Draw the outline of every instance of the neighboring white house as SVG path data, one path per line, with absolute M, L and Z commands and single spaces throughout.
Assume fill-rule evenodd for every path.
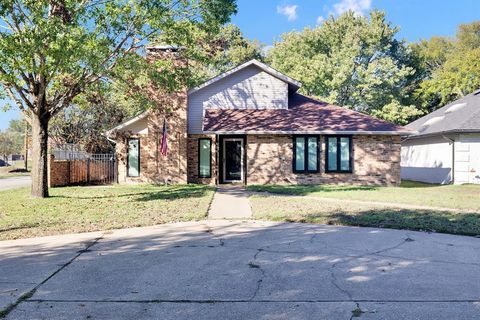
M 479 90 L 431 113 L 409 124 L 407 128 L 415 130 L 419 133 L 409 137 L 402 142 L 401 167 L 401 175 L 402 179 L 434 183 L 446 184 L 450 183 L 459 184 L 471 183 L 480 184 L 480 90 Z

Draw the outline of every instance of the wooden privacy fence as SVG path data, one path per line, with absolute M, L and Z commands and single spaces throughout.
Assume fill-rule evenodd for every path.
M 56 160 L 54 155 L 51 155 L 49 161 L 49 187 L 73 185 L 87 185 L 110 184 L 117 182 L 117 162 L 114 154 L 70 154 L 68 160 Z

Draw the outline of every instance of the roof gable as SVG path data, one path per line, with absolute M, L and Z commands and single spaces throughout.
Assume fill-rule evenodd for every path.
M 150 111 L 151 110 L 146 110 L 140 114 L 121 123 L 115 127 L 107 131 L 106 132 L 106 136 L 110 136 L 116 131 L 121 131 L 132 125 L 133 125 L 139 121 L 144 119 L 149 115 Z
M 287 83 L 289 88 L 292 92 L 297 91 L 301 86 L 300 82 L 289 77 L 278 71 L 255 59 L 249 61 L 238 66 L 215 77 L 205 82 L 200 85 L 189 90 L 187 94 L 192 94 L 225 78 L 236 73 L 241 70 L 253 65 L 265 72 Z

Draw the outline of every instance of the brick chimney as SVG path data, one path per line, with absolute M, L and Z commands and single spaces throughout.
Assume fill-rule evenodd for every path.
M 175 62 L 175 65 L 182 66 L 186 65 L 186 59 L 182 56 L 183 47 L 176 46 L 170 45 L 156 45 L 154 46 L 149 46 L 145 47 L 146 53 L 146 59 L 150 62 L 158 60 L 170 60 Z
M 172 91 L 171 89 L 152 86 L 148 92 L 150 98 L 156 102 L 157 108 L 152 111 L 148 119 L 148 149 L 146 150 L 147 162 L 147 177 L 149 181 L 159 183 L 187 183 L 187 90 L 186 85 L 180 88 Z M 184 72 L 188 63 L 182 54 L 182 48 L 170 45 L 146 46 L 146 58 L 147 62 L 152 63 L 162 60 L 168 61 L 173 63 L 160 66 L 161 69 L 165 68 L 165 72 Z M 165 121 L 167 125 L 167 136 L 168 152 L 166 156 L 162 156 L 160 152 L 160 144 L 162 137 L 163 122 Z

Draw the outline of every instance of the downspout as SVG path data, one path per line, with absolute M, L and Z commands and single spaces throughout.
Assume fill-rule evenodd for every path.
M 116 145 L 117 142 L 114 140 L 110 138 L 106 135 L 105 134 L 106 139 Z
M 442 138 L 449 142 L 450 143 L 452 143 L 452 167 L 451 180 L 451 184 L 454 184 L 455 178 L 455 144 L 455 140 L 447 137 L 448 136 L 442 135 Z
M 116 145 L 117 142 L 109 137 L 110 133 L 111 133 L 110 131 L 106 131 L 103 135 L 106 139 Z

